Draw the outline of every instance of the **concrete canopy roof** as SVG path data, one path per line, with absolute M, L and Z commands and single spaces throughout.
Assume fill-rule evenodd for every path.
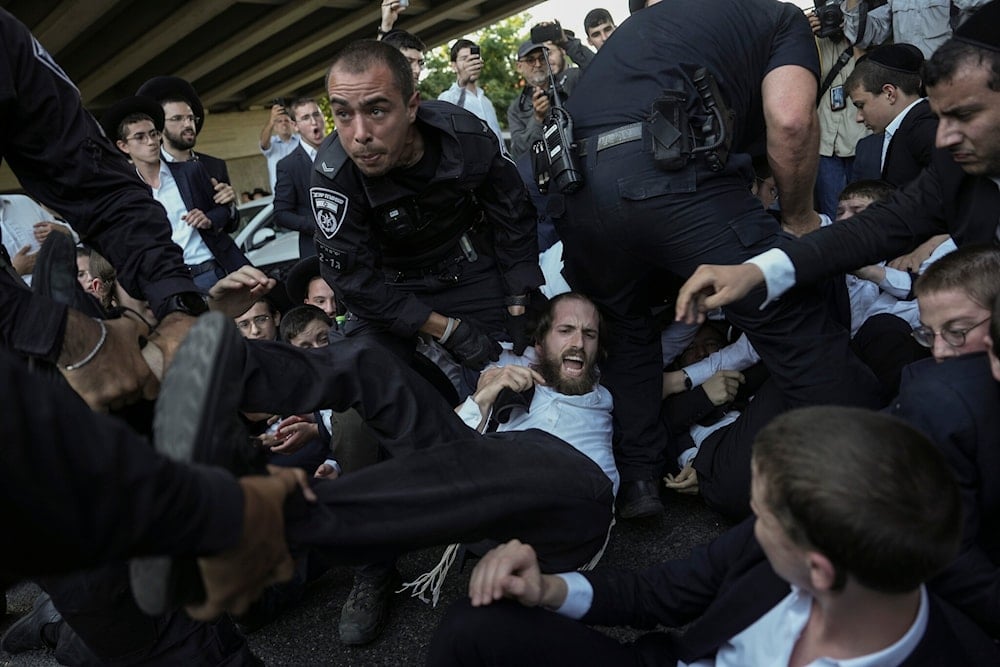
M 142 83 L 156 75 L 175 75 L 191 81 L 209 112 L 228 112 L 268 106 L 273 99 L 322 90 L 322 77 L 332 53 L 352 40 L 375 37 L 380 20 L 380 0 L 0 0 L 0 5 L 27 25 L 79 87 L 85 104 L 97 116 L 117 99 L 133 94 Z M 539 0 L 413 0 L 395 26 L 417 34 L 431 48 L 537 4 Z

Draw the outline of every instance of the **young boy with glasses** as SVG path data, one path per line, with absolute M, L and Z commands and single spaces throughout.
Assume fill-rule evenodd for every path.
M 937 591 L 983 627 L 993 638 L 1000 637 L 1000 603 L 996 591 L 1000 589 L 1000 537 L 993 528 L 1000 519 L 1000 448 L 995 447 L 1000 433 L 1000 385 L 990 371 L 991 326 L 1000 336 L 1000 320 L 996 311 L 991 312 L 1000 293 L 1000 249 L 991 245 L 965 246 L 932 264 L 918 280 L 915 287 L 920 311 L 920 325 L 913 330 L 913 339 L 932 350 L 933 358 L 914 363 L 903 369 L 899 395 L 887 409 L 928 435 L 941 451 L 958 480 L 963 502 L 963 546 L 958 558 L 935 581 Z

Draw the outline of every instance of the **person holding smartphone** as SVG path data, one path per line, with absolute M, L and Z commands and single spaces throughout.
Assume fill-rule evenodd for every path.
M 297 128 L 286 108 L 284 99 L 276 98 L 272 103 L 267 122 L 261 131 L 259 146 L 267 161 L 269 175 L 270 191 L 274 193 L 277 174 L 276 170 L 277 162 L 288 155 L 298 147 L 300 138 L 296 132 Z
M 508 151 L 504 145 L 500 126 L 493 103 L 478 84 L 484 65 L 479 45 L 465 39 L 459 39 L 450 48 L 450 60 L 451 66 L 456 75 L 456 81 L 438 96 L 439 100 L 450 102 L 471 112 L 483 120 L 497 137 L 502 152 L 506 155 Z

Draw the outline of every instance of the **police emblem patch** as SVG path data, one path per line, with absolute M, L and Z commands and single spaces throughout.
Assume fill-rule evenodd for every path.
M 337 192 L 315 187 L 310 189 L 313 213 L 319 230 L 330 240 L 336 235 L 344 221 L 349 203 L 347 197 Z

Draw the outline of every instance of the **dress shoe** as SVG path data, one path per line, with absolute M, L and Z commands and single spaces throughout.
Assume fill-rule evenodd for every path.
M 240 354 L 243 348 L 243 342 L 232 320 L 217 312 L 200 316 L 184 339 L 163 379 L 153 419 L 154 446 L 158 453 L 176 461 L 221 466 L 239 474 L 261 473 L 265 470 L 262 463 L 254 470 L 244 455 L 249 446 L 247 436 L 237 416 L 241 390 Z M 163 614 L 181 605 L 196 603 L 204 599 L 204 591 L 195 559 L 173 559 L 169 557 L 149 557 L 130 561 L 130 575 L 133 594 L 140 609 L 151 615 Z
M 618 515 L 624 519 L 634 519 L 652 517 L 663 513 L 664 509 L 660 496 L 658 483 L 653 480 L 641 480 L 622 483 L 617 497 L 618 509 Z
M 381 634 L 387 620 L 391 597 L 394 591 L 400 585 L 400 576 L 394 567 L 373 576 L 366 576 L 360 573 L 356 574 L 353 587 L 342 609 L 339 625 L 339 635 L 342 642 L 347 645 L 363 645 L 373 641 Z
M 49 639 L 58 637 L 58 630 L 49 633 L 45 633 L 45 627 L 52 624 L 62 624 L 62 616 L 55 608 L 48 594 L 42 592 L 35 600 L 31 611 L 9 627 L 0 642 L 0 648 L 8 654 L 14 655 L 29 651 L 45 648 L 54 648 L 55 643 Z

